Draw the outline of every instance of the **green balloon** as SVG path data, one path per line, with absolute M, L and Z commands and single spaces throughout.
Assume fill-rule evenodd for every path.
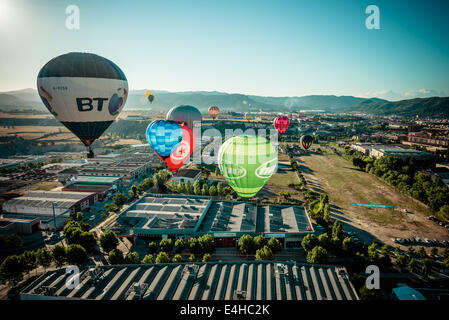
M 273 146 L 268 140 L 261 136 L 249 135 L 243 135 L 241 136 L 234 136 L 223 143 L 219 150 L 218 159 L 218 163 L 221 173 L 225 178 L 229 184 L 240 197 L 254 197 L 276 170 L 278 161 L 277 152 Z

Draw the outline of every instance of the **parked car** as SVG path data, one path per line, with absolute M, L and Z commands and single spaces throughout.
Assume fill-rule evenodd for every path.
M 416 237 L 416 242 L 419 243 L 423 243 L 422 239 L 418 237 L 417 239 Z
M 95 218 L 95 215 L 91 215 L 89 219 L 91 221 L 95 220 L 96 216 Z
M 424 240 L 426 244 L 430 244 L 428 245 L 432 244 L 432 241 L 430 239 L 426 238 Z

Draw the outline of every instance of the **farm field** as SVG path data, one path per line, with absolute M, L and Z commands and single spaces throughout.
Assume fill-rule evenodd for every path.
M 319 154 L 310 152 L 305 155 L 297 158 L 301 170 L 308 183 L 309 188 L 318 192 L 326 192 L 329 196 L 332 207 L 333 216 L 341 221 L 344 226 L 349 225 L 365 231 L 359 232 L 368 239 L 381 241 L 391 245 L 397 245 L 390 239 L 398 237 L 403 238 L 417 237 L 444 240 L 449 240 L 449 234 L 447 230 L 427 220 L 426 216 L 433 214 L 425 205 L 406 195 L 401 194 L 393 188 L 375 176 L 359 170 L 349 162 L 334 154 Z M 354 202 L 358 203 L 394 205 L 394 209 L 354 207 L 350 204 Z M 403 209 L 407 209 L 411 213 L 405 213 Z

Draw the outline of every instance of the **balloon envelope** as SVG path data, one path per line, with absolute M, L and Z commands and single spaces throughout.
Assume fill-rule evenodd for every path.
M 214 119 L 218 116 L 219 112 L 219 108 L 216 106 L 210 106 L 208 110 L 210 116 Z
M 305 150 L 308 150 L 312 144 L 313 142 L 313 137 L 309 135 L 304 135 L 300 138 L 300 142 Z
M 197 108 L 193 106 L 185 105 L 180 105 L 171 108 L 168 112 L 166 118 L 167 120 L 171 120 L 181 124 L 184 122 L 189 128 L 194 129 L 194 122 L 201 122 L 202 118 L 201 112 Z
M 113 62 L 96 54 L 72 52 L 54 58 L 43 66 L 38 75 L 37 82 L 38 94 L 50 113 L 72 132 L 88 147 L 109 127 L 120 112 L 125 104 L 128 94 L 128 82 L 122 70 Z
M 182 140 L 176 148 L 169 157 L 164 160 L 169 168 L 174 172 L 177 172 L 179 168 L 181 168 L 184 163 L 188 160 L 191 155 L 193 151 L 193 147 L 195 146 L 195 139 L 194 134 L 192 129 L 185 125 L 183 125 L 182 128 L 183 135 L 182 136 Z
M 146 137 L 148 142 L 151 147 L 161 159 L 165 159 L 170 156 L 173 151 L 177 148 L 182 140 L 183 135 L 183 131 L 180 125 L 174 121 L 156 120 L 148 125 L 146 132 Z
M 233 137 L 224 142 L 219 150 L 218 159 L 218 164 L 221 172 L 229 184 L 240 197 L 251 197 L 257 194 L 257 193 L 276 170 L 278 159 L 276 150 L 268 140 L 261 136 L 247 135 Z
M 290 121 L 287 116 L 282 116 L 274 119 L 274 126 L 277 131 L 279 134 L 283 134 L 288 128 L 290 123 Z

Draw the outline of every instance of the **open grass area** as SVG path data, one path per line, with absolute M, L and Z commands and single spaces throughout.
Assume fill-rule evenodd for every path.
M 286 187 L 291 183 L 298 183 L 299 181 L 297 177 L 295 172 L 290 170 L 291 169 L 279 169 L 277 173 L 274 173 L 271 177 L 267 182 L 266 185 L 271 186 L 282 186 Z
M 329 196 L 330 201 L 333 206 L 333 215 L 342 221 L 362 229 L 371 234 L 376 238 L 391 244 L 391 237 L 426 237 L 430 238 L 449 239 L 448 232 L 425 218 L 433 213 L 423 204 L 406 195 L 401 194 L 393 187 L 387 184 L 379 178 L 356 168 L 348 161 L 334 154 L 328 153 L 319 154 L 314 152 L 310 152 L 305 155 L 298 157 L 298 162 L 310 189 L 319 192 L 326 192 Z M 351 203 L 394 205 L 394 209 L 355 207 Z M 405 213 L 403 209 L 407 209 L 411 213 Z

